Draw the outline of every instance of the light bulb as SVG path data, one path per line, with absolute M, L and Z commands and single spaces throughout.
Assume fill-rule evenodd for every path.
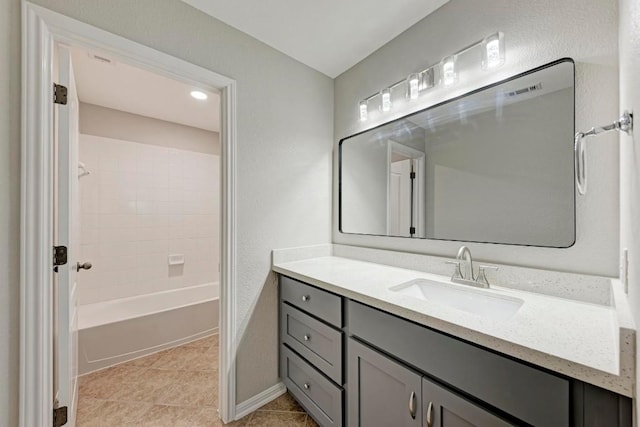
M 195 90 L 190 92 L 190 95 L 194 98 L 198 100 L 205 100 L 209 97 L 208 96 L 207 94 L 203 92 L 198 90 Z
M 421 89 L 419 90 L 424 90 L 432 88 L 435 86 L 435 71 L 434 67 L 432 67 L 420 73 L 422 76 L 419 88 Z
M 443 59 L 441 67 L 442 67 L 442 82 L 445 86 L 452 85 L 457 80 L 457 76 L 456 63 L 457 59 L 456 56 L 451 56 Z
M 487 58 L 487 66 L 490 68 L 498 65 L 500 61 L 500 49 L 498 40 L 493 40 L 488 42 L 486 46 Z
M 363 121 L 367 121 L 368 117 L 368 107 L 367 102 L 368 101 L 364 100 L 359 103 L 359 111 L 360 121 L 365 122 Z
M 384 112 L 388 112 L 390 111 L 392 106 L 391 101 L 391 89 L 389 88 L 385 88 L 387 89 L 383 89 L 380 93 L 381 99 L 381 103 L 382 111 Z
M 504 64 L 505 58 L 504 38 L 503 33 L 499 32 L 485 38 L 482 45 L 482 67 L 485 69 L 495 68 Z
M 407 82 L 408 92 L 407 96 L 412 100 L 413 100 L 417 99 L 419 95 L 419 74 L 415 73 L 408 75 Z

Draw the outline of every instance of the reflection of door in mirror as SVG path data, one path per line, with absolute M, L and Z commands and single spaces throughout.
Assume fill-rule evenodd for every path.
M 424 193 L 424 175 L 425 153 L 399 143 L 389 140 L 387 165 L 388 169 L 387 224 L 387 235 L 407 237 L 424 237 L 425 224 Z

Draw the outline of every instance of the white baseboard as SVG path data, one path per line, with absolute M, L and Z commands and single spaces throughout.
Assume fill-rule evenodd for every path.
M 287 390 L 284 384 L 280 382 L 260 393 L 238 404 L 235 411 L 235 420 L 238 420 L 263 406 L 285 393 Z

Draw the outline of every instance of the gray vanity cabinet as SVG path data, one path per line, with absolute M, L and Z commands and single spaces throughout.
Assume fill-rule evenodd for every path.
M 312 365 L 284 345 L 281 349 L 281 376 L 288 390 L 317 422 L 323 427 L 339 427 L 343 425 L 343 389 L 330 381 Z
M 498 412 L 508 414 L 514 419 L 520 420 L 529 425 L 549 427 L 570 427 L 570 384 L 568 380 L 510 359 L 374 308 L 352 301 L 348 301 L 348 329 L 350 335 L 418 370 L 428 376 L 444 383 L 488 407 L 498 408 Z
M 504 420 L 457 394 L 441 386 L 411 369 L 389 358 L 376 350 L 349 337 L 347 348 L 348 354 L 347 360 L 348 368 L 348 426 L 353 427 L 418 427 L 422 426 L 437 427 L 511 427 L 516 425 Z
M 353 427 L 387 427 L 422 427 L 422 392 L 421 375 L 353 339 L 349 339 L 347 344 L 348 358 L 348 376 L 347 380 L 348 388 L 348 426 Z
M 280 276 L 280 376 L 288 390 L 315 420 L 323 427 L 342 427 L 344 415 L 343 360 L 343 346 L 344 334 L 342 330 L 343 299 L 339 296 L 284 276 Z
M 631 427 L 632 402 L 630 398 L 542 369 L 380 310 L 284 276 L 280 276 L 280 377 L 292 395 L 322 427 L 388 427 L 495 427 L 518 426 L 554 427 Z
M 424 425 L 430 427 L 512 427 L 516 425 L 508 422 L 507 422 L 470 401 L 424 377 L 422 385 L 424 415 L 425 419 Z

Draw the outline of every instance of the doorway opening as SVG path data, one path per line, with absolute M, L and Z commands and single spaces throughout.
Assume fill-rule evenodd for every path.
M 73 147 L 71 170 L 77 170 L 76 184 L 70 186 L 72 200 L 77 199 L 78 215 L 73 214 L 71 250 L 79 259 L 70 292 L 56 295 L 62 327 L 67 316 L 62 311 L 69 309 L 71 347 L 54 366 L 64 372 L 66 363 L 71 362 L 70 390 L 73 390 L 73 361 L 77 359 L 78 381 L 78 422 L 104 421 L 114 416 L 109 403 L 145 408 L 152 405 L 191 407 L 204 413 L 217 410 L 219 279 L 220 98 L 218 92 L 208 91 L 116 61 L 104 53 L 57 46 L 59 65 L 68 60 L 72 71 L 68 97 L 77 94 L 78 108 L 67 104 L 66 110 L 77 112 L 77 147 Z M 55 386 L 63 386 L 66 379 L 57 374 Z M 151 416 L 167 408 L 150 408 Z M 68 406 L 73 417 L 74 400 Z
M 236 84 L 234 80 L 35 5 L 23 2 L 23 77 L 21 231 L 21 309 L 20 425 L 49 425 L 53 422 L 74 421 L 74 403 L 78 397 L 76 380 L 83 354 L 74 351 L 78 346 L 78 326 L 82 326 L 82 313 L 72 301 L 78 298 L 90 301 L 92 292 L 82 294 L 83 277 L 99 271 L 96 262 L 80 258 L 80 237 L 82 213 L 80 205 L 82 181 L 100 172 L 100 160 L 107 162 L 105 153 L 98 154 L 98 169 L 79 163 L 80 124 L 79 101 L 73 84 L 71 49 L 79 48 L 190 85 L 202 91 L 219 95 L 220 104 L 219 195 L 219 292 L 220 369 L 219 380 L 219 404 L 211 407 L 215 417 L 230 422 L 235 416 L 235 325 L 233 316 L 235 280 L 235 186 Z M 210 324 L 202 333 L 188 333 L 181 339 L 169 339 L 168 343 L 147 345 L 120 355 L 134 358 L 211 334 L 216 328 Z M 179 281 L 180 268 L 187 274 L 187 250 L 165 259 L 169 278 Z M 108 365 L 122 360 L 112 355 L 87 360 Z M 127 234 L 122 231 L 101 234 L 116 240 Z M 152 332 L 136 336 L 124 335 L 130 339 L 150 340 Z M 214 298 L 193 297 L 204 305 Z M 118 274 L 110 272 L 110 283 L 118 282 Z M 114 221 L 128 221 L 116 213 L 112 212 Z M 106 293 L 95 291 L 93 298 L 104 298 Z M 61 61 L 61 50 L 67 50 L 67 61 Z M 127 181 L 127 188 L 137 185 L 138 181 Z M 154 308 L 153 313 L 172 311 Z M 119 300 L 137 297 L 120 295 Z M 149 317 L 133 314 L 134 319 Z M 149 231 L 147 237 L 155 235 L 156 231 Z M 143 203 L 147 208 L 157 203 Z M 217 271 L 217 264 L 208 260 Z M 129 290 L 122 284 L 120 291 Z M 109 250 L 109 256 L 118 257 Z M 205 348 L 211 350 L 213 342 Z

